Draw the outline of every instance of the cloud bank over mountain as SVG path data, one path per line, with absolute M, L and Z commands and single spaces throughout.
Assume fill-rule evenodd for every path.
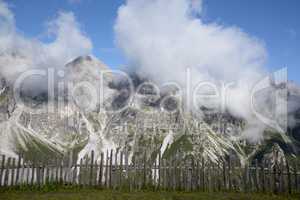
M 145 77 L 162 84 L 171 81 L 178 83 L 186 93 L 187 78 L 187 69 L 191 70 L 190 78 L 191 84 L 188 89 L 193 90 L 200 82 L 207 81 L 218 84 L 219 102 L 218 106 L 224 103 L 226 108 L 232 115 L 246 119 L 248 123 L 256 127 L 260 131 L 246 131 L 245 134 L 250 137 L 259 138 L 264 127 L 253 115 L 251 108 L 251 90 L 255 84 L 265 76 L 266 72 L 264 65 L 267 59 L 267 54 L 263 41 L 248 34 L 236 26 L 227 26 L 213 22 L 207 23 L 202 19 L 202 0 L 128 0 L 119 8 L 114 27 L 116 43 L 123 51 L 130 64 L 130 69 Z M 72 12 L 59 12 L 53 20 L 47 23 L 47 32 L 51 37 L 51 41 L 47 42 L 34 38 L 29 38 L 21 34 L 16 27 L 15 17 L 8 4 L 0 0 L 0 74 L 9 81 L 13 82 L 19 74 L 29 69 L 46 69 L 50 68 L 63 69 L 64 65 L 79 56 L 91 54 L 93 45 L 91 40 L 84 33 Z M 32 84 L 34 90 L 42 87 L 47 89 L 45 79 L 44 82 Z M 192 103 L 190 95 L 188 103 Z
M 183 74 L 188 66 L 197 74 L 197 80 L 217 80 L 232 81 L 232 80 L 252 78 L 261 74 L 266 57 L 266 51 L 262 42 L 256 38 L 249 35 L 237 27 L 228 27 L 214 23 L 204 23 L 201 18 L 195 16 L 195 11 L 200 12 L 197 16 L 201 15 L 201 1 L 181 0 L 176 0 L 171 2 L 166 0 L 153 0 L 149 1 L 129 0 L 119 10 L 115 28 L 117 43 L 124 52 L 133 66 L 137 68 L 140 72 L 149 74 L 154 78 L 165 81 L 169 79 L 180 81 L 184 79 Z
M 248 34 L 238 27 L 232 26 L 227 26 L 217 23 L 212 22 L 208 23 L 202 19 L 202 1 L 196 0 L 176 0 L 172 1 L 164 0 L 127 0 L 125 4 L 118 9 L 118 16 L 114 27 L 117 44 L 123 51 L 131 65 L 131 69 L 162 84 L 168 81 L 173 81 L 179 84 L 184 88 L 187 84 L 187 68 L 189 68 L 191 75 L 191 91 L 198 85 L 196 84 L 206 81 L 219 84 L 223 83 L 227 86 L 218 90 L 221 92 L 225 90 L 226 93 L 220 100 L 226 103 L 226 108 L 232 114 L 247 119 L 248 123 L 255 124 L 256 127 L 261 127 L 261 131 L 256 130 L 254 135 L 249 131 L 245 133 L 247 137 L 258 138 L 262 135 L 260 133 L 265 127 L 256 120 L 251 109 L 251 90 L 255 84 L 265 76 L 266 72 L 264 65 L 267 59 L 267 53 L 263 41 Z

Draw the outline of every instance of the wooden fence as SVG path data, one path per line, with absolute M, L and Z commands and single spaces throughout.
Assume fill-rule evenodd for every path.
M 287 162 L 283 162 L 272 164 L 267 162 L 259 163 L 256 161 L 250 165 L 241 166 L 239 162 L 229 160 L 218 163 L 218 164 L 203 160 L 196 161 L 192 157 L 187 159 L 180 159 L 175 156 L 167 159 L 159 157 L 155 159 L 147 158 L 146 153 L 143 153 L 138 156 L 129 157 L 127 153 L 110 151 L 104 154 L 99 155 L 98 159 L 94 159 L 94 152 L 88 157 L 81 159 L 79 163 L 66 159 L 55 159 L 55 161 L 43 162 L 25 162 L 21 155 L 17 158 L 11 158 L 1 157 L 0 170 L 0 187 L 33 186 L 41 187 L 48 184 L 59 184 L 70 185 L 91 186 L 100 188 L 138 190 L 146 189 L 161 190 L 207 191 L 211 192 L 218 191 L 262 192 L 287 193 L 294 193 L 299 192 L 299 173 L 297 170 L 297 164 L 291 165 Z

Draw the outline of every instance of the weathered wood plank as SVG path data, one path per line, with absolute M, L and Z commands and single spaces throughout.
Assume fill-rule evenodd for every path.
M 94 166 L 94 170 L 93 181 L 93 185 L 96 185 L 94 186 L 98 185 L 99 169 L 98 171 L 99 167 L 99 166 L 97 158 L 96 158 L 94 162 L 95 163 Z
M 84 172 L 84 178 L 83 185 L 86 186 L 89 184 L 89 161 L 88 156 L 85 157 Z
M 298 191 L 298 181 L 297 166 L 297 161 L 295 161 L 294 164 L 294 179 L 295 187 L 295 191 Z
M 172 173 L 171 178 L 172 176 L 172 187 L 173 191 L 175 191 L 177 186 L 177 181 L 176 179 L 178 178 L 177 173 L 177 161 L 175 156 L 172 160 L 172 161 L 171 165 L 173 170 Z
M 249 172 L 248 163 L 246 163 L 244 169 L 244 175 L 243 173 L 244 179 L 243 177 L 244 183 L 243 182 L 244 185 L 244 192 L 248 192 L 248 183 L 249 179 L 248 178 Z
M 158 156 L 158 179 L 157 188 L 159 191 L 161 184 L 161 175 L 162 177 L 161 170 L 161 154 L 159 151 Z
M 278 164 L 276 158 L 275 161 L 272 171 L 273 172 L 272 175 L 273 191 L 273 193 L 277 194 L 278 192 L 278 182 L 277 177 L 278 169 L 277 171 L 278 167 Z
M 265 173 L 266 165 L 266 161 L 264 160 L 261 164 L 261 177 L 262 175 L 261 180 L 262 181 L 261 184 L 262 188 L 262 192 L 266 192 L 266 171 Z
M 15 185 L 18 185 L 20 181 L 19 180 L 20 175 L 21 163 L 21 157 L 19 154 L 17 163 L 16 176 Z
M 33 161 L 31 168 L 31 176 L 30 185 L 34 185 L 35 181 L 35 177 L 36 167 L 35 161 Z
M 90 170 L 89 179 L 89 186 L 92 186 L 94 183 L 93 179 L 94 175 L 93 177 L 94 163 L 94 151 L 92 151 L 91 154 Z
M 64 167 L 63 169 L 64 165 L 63 159 L 61 159 L 59 163 L 60 163 L 59 168 L 59 183 L 62 184 L 63 184 L 64 180 L 63 171 Z
M 223 170 L 223 174 L 222 172 L 223 176 L 223 186 L 225 190 L 227 189 L 227 185 L 226 174 L 226 161 L 224 160 L 222 164 Z
M 205 168 L 205 161 L 203 157 L 202 160 L 201 172 L 201 176 L 202 182 L 201 180 L 202 184 L 202 191 L 204 192 L 206 189 L 206 183 Z
M 232 189 L 232 175 L 231 177 L 232 172 L 231 163 L 231 159 L 229 155 L 228 162 L 228 174 L 229 188 L 230 192 Z
M 130 174 L 129 159 L 129 153 L 127 149 L 125 151 L 125 171 L 126 171 L 125 173 L 126 183 L 130 191 L 131 187 L 131 180 L 129 176 Z
M 189 170 L 190 172 L 189 171 L 190 177 L 190 182 L 189 191 L 193 191 L 194 181 L 194 170 L 195 172 L 194 167 L 194 161 L 193 157 L 191 157 Z
M 23 163 L 21 163 L 20 175 L 19 180 L 19 184 L 21 185 L 25 183 L 25 163 L 23 158 L 22 161 L 23 159 Z
M 142 187 L 145 188 L 147 183 L 147 179 L 146 172 L 147 174 L 146 169 L 147 164 L 146 157 L 146 152 L 144 152 L 143 157 L 143 180 Z
M 80 186 L 83 185 L 83 160 L 81 157 L 78 171 L 78 177 L 79 175 L 78 179 L 79 178 L 78 182 Z
M 118 175 L 117 177 L 118 173 L 118 157 L 119 151 L 117 150 L 115 150 L 114 163 L 112 167 L 112 185 L 113 189 L 116 189 L 118 184 Z
M 99 169 L 100 167 L 99 171 L 98 184 L 101 188 L 102 186 L 103 172 L 103 163 L 104 155 L 105 154 L 101 153 L 100 158 L 100 164 Z
M 157 168 L 157 156 L 154 160 L 154 168 L 153 172 L 154 172 L 153 176 L 152 176 L 154 180 L 153 181 L 153 187 L 154 185 L 153 189 L 155 190 L 157 187 L 157 182 L 156 182 L 158 177 L 157 176 L 158 171 Z
M 0 187 L 4 185 L 3 177 L 5 169 L 5 164 L 6 156 L 4 155 L 2 155 L 1 163 L 0 174 Z
M 10 168 L 9 170 L 11 163 L 11 159 L 9 156 L 7 163 L 5 167 L 5 173 L 4 182 L 4 186 L 8 186 L 9 183 L 8 183 L 10 172 Z
M 281 193 L 285 192 L 285 188 L 284 177 L 283 173 L 284 169 L 284 163 L 282 158 L 280 163 L 279 170 L 279 181 L 278 179 L 279 183 L 279 190 Z
M 46 169 L 45 179 L 45 183 L 46 185 L 50 184 L 51 178 L 51 169 L 49 165 L 50 165 L 48 160 L 45 167 Z
M 29 185 L 30 183 L 30 167 L 28 161 L 25 165 L 26 169 L 26 185 Z
M 36 181 L 39 188 L 40 188 L 41 184 L 40 182 L 41 180 L 41 167 L 39 162 L 37 162 L 36 167 Z
M 108 177 L 109 163 L 109 154 L 107 149 L 106 155 L 105 170 L 105 187 L 108 187 Z
M 16 164 L 15 166 L 16 162 L 15 164 L 16 160 L 14 157 L 12 160 L 11 173 L 10 186 L 14 186 L 15 184 L 15 172 Z
M 120 157 L 119 173 L 119 189 L 122 189 L 123 183 L 122 185 L 123 175 L 123 155 L 124 157 L 123 152 L 121 152 Z
M 78 176 L 78 167 L 76 161 L 74 161 L 73 168 L 73 175 L 72 184 L 76 184 L 75 185 L 80 183 L 77 182 Z
M 55 182 L 58 183 L 59 181 L 59 161 L 57 157 L 55 160 Z
M 255 181 L 254 181 L 256 192 L 259 192 L 260 185 L 259 182 L 259 172 L 258 161 L 256 158 L 255 163 Z
M 288 193 L 291 194 L 292 193 L 291 180 L 290 168 L 289 163 L 290 162 L 286 161 L 287 176 L 287 181 L 288 189 Z
M 109 188 L 112 188 L 112 177 L 113 179 L 112 175 L 113 177 L 113 171 L 112 166 L 113 168 L 112 164 L 113 160 L 113 150 L 111 150 L 110 155 L 109 170 Z
M 273 192 L 273 181 L 272 183 L 273 179 L 273 177 L 272 179 L 273 175 L 272 176 L 273 172 L 271 163 L 268 163 L 268 190 L 269 192 Z

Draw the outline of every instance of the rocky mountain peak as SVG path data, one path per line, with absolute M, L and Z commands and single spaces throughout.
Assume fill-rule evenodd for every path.
M 98 66 L 100 70 L 107 70 L 108 68 L 103 62 L 99 60 L 95 57 L 91 55 L 88 55 L 84 56 L 80 56 L 76 58 L 68 63 L 66 65 L 67 68 L 74 68 L 76 69 L 85 67 L 90 66 Z

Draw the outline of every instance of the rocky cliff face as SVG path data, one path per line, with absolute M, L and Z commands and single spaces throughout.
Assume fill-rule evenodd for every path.
M 94 150 L 96 159 L 100 158 L 100 154 L 112 149 L 125 150 L 132 156 L 142 155 L 146 151 L 149 159 L 156 159 L 159 153 L 165 156 L 193 156 L 197 159 L 205 158 L 215 162 L 231 157 L 244 163 L 254 158 L 262 158 L 270 152 L 273 146 L 278 144 L 278 149 L 282 149 L 282 155 L 286 154 L 290 155 L 297 154 L 299 138 L 297 128 L 292 128 L 289 136 L 293 142 L 290 149 L 291 144 L 285 144 L 280 137 L 274 133 L 264 141 L 256 143 L 249 143 L 243 138 L 242 133 L 246 125 L 244 120 L 232 116 L 228 113 L 210 113 L 202 107 L 203 114 L 199 116 L 185 113 L 177 105 L 181 103 L 176 98 L 167 100 L 167 105 L 162 108 L 157 106 L 168 93 L 177 93 L 172 88 L 160 94 L 159 98 L 146 99 L 138 95 L 132 99 L 128 99 L 128 87 L 110 73 L 102 76 L 108 69 L 105 65 L 92 56 L 86 56 L 77 58 L 65 66 L 64 76 L 64 85 L 62 89 L 55 93 L 55 97 L 50 101 L 44 100 L 48 98 L 42 93 L 34 97 L 24 95 L 24 101 L 37 110 L 43 106 L 47 106 L 51 111 L 40 113 L 28 113 L 21 109 L 14 99 L 11 85 L 2 77 L 0 83 L 0 134 L 1 138 L 0 153 L 12 156 L 22 153 L 28 159 L 33 159 L 38 156 L 39 158 L 48 159 L 52 157 L 65 155 L 69 152 L 73 152 L 75 158 L 79 160 Z M 290 105 L 297 106 L 300 94 L 298 86 L 292 85 L 289 89 L 289 98 L 293 100 Z M 290 111 L 290 116 L 293 120 L 293 127 L 297 127 L 298 114 Z M 119 107 L 126 102 L 129 106 L 119 112 L 108 112 Z M 90 104 L 94 94 L 97 100 L 94 104 Z M 88 91 L 89 84 L 93 87 L 97 91 Z M 139 81 L 134 85 L 138 87 L 143 81 Z M 88 83 L 79 87 L 76 83 Z M 150 90 L 148 97 L 154 95 Z M 138 92 L 147 93 L 146 89 Z M 102 101 L 98 101 L 100 97 Z

